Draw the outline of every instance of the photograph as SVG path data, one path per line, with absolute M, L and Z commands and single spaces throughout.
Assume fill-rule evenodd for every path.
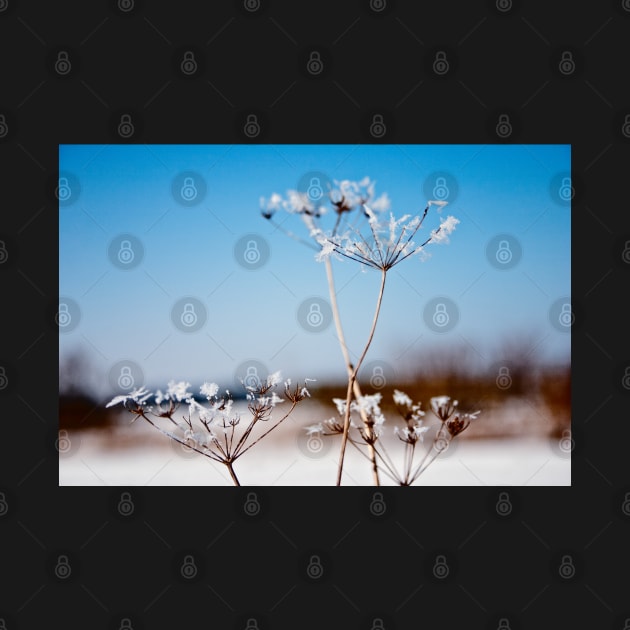
M 59 486 L 571 486 L 571 330 L 574 319 L 571 303 L 571 146 L 567 144 L 477 145 L 357 144 L 113 145 L 59 144 L 59 304 L 56 316 L 59 332 Z M 255 138 L 256 117 L 246 122 Z M 512 510 L 507 495 L 501 510 Z

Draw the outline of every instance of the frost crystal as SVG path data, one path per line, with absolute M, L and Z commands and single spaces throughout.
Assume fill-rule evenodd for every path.
M 183 400 L 187 400 L 193 396 L 192 392 L 188 392 L 187 390 L 190 386 L 190 383 L 183 381 L 176 382 L 172 379 L 168 384 L 166 399 L 176 400 L 176 401 L 180 402 Z
M 111 407 L 121 403 L 125 403 L 129 400 L 133 401 L 139 405 L 143 405 L 147 399 L 151 397 L 152 393 L 145 388 L 141 387 L 142 388 L 136 388 L 128 394 L 115 396 L 105 407 Z
M 200 392 L 209 400 L 215 396 L 219 390 L 219 386 L 215 383 L 206 382 L 200 387 Z

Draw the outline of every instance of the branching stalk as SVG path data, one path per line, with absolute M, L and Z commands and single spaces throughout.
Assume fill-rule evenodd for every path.
M 341 349 L 345 362 L 348 374 L 348 378 L 352 379 L 353 367 L 345 340 L 337 302 L 332 266 L 330 259 L 326 258 L 325 263 L 333 316 Z M 374 483 L 377 487 L 380 485 L 379 473 L 374 445 L 368 443 L 369 458 L 372 464 Z M 367 437 L 373 437 L 373 432 L 371 426 L 369 426 L 367 415 L 364 409 L 360 409 L 360 414 L 366 430 Z M 362 393 L 358 382 L 355 378 L 353 385 L 353 391 L 355 398 L 361 397 Z
M 356 381 L 356 377 L 371 344 L 375 331 L 381 307 L 384 292 L 387 270 L 383 268 L 381 271 L 381 282 L 372 324 L 368 339 L 363 351 L 349 378 L 346 399 L 346 404 L 344 420 L 344 428 L 342 440 L 336 485 L 340 487 L 346 447 L 350 425 L 350 408 L 353 392 L 353 387 Z

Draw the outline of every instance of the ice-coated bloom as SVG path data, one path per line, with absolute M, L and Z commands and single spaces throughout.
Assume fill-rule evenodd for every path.
M 413 404 L 411 398 L 405 393 L 395 389 L 394 391 L 393 398 L 395 404 L 399 405 L 410 406 Z
M 268 387 L 272 387 L 278 384 L 281 380 L 281 371 L 277 371 L 267 376 L 266 382 Z
M 363 410 L 368 415 L 378 415 L 381 413 L 380 404 L 382 396 L 379 392 L 375 394 L 361 396 L 351 402 L 351 410 L 356 410 L 358 411 Z M 344 405 L 344 412 L 345 410 L 345 403 Z
M 323 433 L 324 429 L 323 425 L 321 422 L 316 424 L 304 427 L 305 431 L 306 431 L 308 436 L 314 435 L 315 434 L 319 434 Z
M 346 406 L 346 402 L 345 399 L 337 398 L 333 398 L 332 400 L 335 405 L 336 405 L 338 413 L 341 416 L 345 415 Z
M 125 404 L 129 400 L 131 400 L 140 406 L 144 404 L 148 398 L 152 397 L 152 393 L 143 387 L 136 388 L 128 394 L 115 396 L 106 406 L 108 408 L 121 403 Z
M 343 180 L 334 180 L 334 185 L 330 192 L 330 200 L 335 207 L 337 213 L 347 212 L 369 202 L 375 211 L 384 211 L 389 209 L 390 202 L 386 193 L 375 199 L 375 181 L 366 176 L 361 181 Z
M 190 386 L 190 383 L 183 381 L 175 382 L 173 379 L 168 382 L 167 392 L 164 400 L 175 400 L 179 402 L 189 399 L 193 396 L 192 392 L 187 391 Z
M 261 211 L 264 217 L 268 219 L 277 211 L 282 208 L 283 199 L 281 195 L 277 193 L 273 193 L 269 199 L 267 200 L 263 197 L 260 198 L 260 203 Z
M 188 400 L 189 410 L 189 414 L 191 418 L 197 412 L 200 421 L 206 424 L 212 421 L 215 415 L 211 410 L 203 406 L 196 401 L 192 398 Z
M 425 413 L 421 409 L 420 403 L 414 404 L 410 397 L 405 393 L 398 390 L 394 390 L 393 398 L 399 412 L 410 427 L 415 423 L 420 422 Z
M 343 232 L 326 233 L 318 227 L 312 230 L 311 235 L 322 248 L 315 258 L 319 261 L 324 260 L 334 253 L 377 269 L 387 270 L 410 256 L 423 253 L 426 245 L 432 242 L 448 242 L 448 236 L 460 221 L 451 216 L 442 221 L 439 227 L 433 230 L 428 238 L 421 243 L 415 243 L 413 240 L 427 215 L 430 205 L 426 206 L 421 217 L 407 214 L 397 219 L 391 212 L 388 221 L 382 221 L 379 216 L 371 207 L 363 205 L 364 214 L 368 221 L 369 231 L 364 235 L 354 227 Z
M 433 412 L 440 420 L 444 421 L 448 419 L 453 413 L 458 404 L 457 400 L 452 401 L 450 397 L 445 395 L 431 398 L 431 407 Z
M 431 232 L 431 239 L 433 243 L 448 243 L 449 239 L 448 237 L 455 229 L 456 225 L 460 223 L 458 219 L 450 215 L 441 222 L 440 227 Z
M 276 392 L 272 392 L 271 395 L 261 395 L 256 398 L 253 394 L 251 400 L 256 399 L 259 405 L 263 407 L 275 407 L 276 404 L 283 402 L 283 399 L 278 396 Z
M 480 412 L 479 410 L 473 413 L 466 413 L 462 414 L 458 413 L 453 416 L 446 421 L 446 427 L 452 437 L 454 437 L 466 429 L 472 421 L 476 419 Z
M 402 428 L 396 427 L 394 429 L 394 434 L 402 441 L 411 444 L 415 444 L 419 439 L 422 443 L 424 439 L 424 433 L 430 428 L 422 426 L 418 423 L 417 423 L 410 426 Z
M 215 383 L 205 382 L 200 389 L 201 394 L 205 396 L 209 400 L 213 398 L 217 393 L 220 387 Z
M 324 238 L 321 243 L 321 250 L 316 254 L 315 258 L 317 262 L 321 262 L 332 255 L 336 251 L 336 247 L 335 243 L 331 241 Z

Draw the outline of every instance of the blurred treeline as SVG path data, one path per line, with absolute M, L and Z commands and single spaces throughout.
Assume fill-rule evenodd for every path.
M 519 434 L 542 434 L 558 437 L 571 426 L 571 362 L 553 363 L 541 360 L 542 349 L 533 338 L 516 337 L 502 343 L 494 350 L 481 352 L 466 343 L 425 349 L 415 354 L 407 352 L 398 364 L 388 363 L 381 380 L 376 381 L 364 370 L 360 370 L 358 379 L 364 394 L 382 393 L 381 406 L 388 419 L 397 417 L 391 398 L 395 389 L 403 391 L 416 402 L 420 402 L 427 418 L 431 420 L 430 401 L 432 396 L 447 395 L 458 400 L 461 411 L 481 411 L 479 418 L 463 436 L 472 437 L 494 437 Z M 109 398 L 103 399 L 94 395 L 102 379 L 91 366 L 86 356 L 77 353 L 69 355 L 59 362 L 59 429 L 79 429 L 111 426 L 120 415 L 120 408 L 108 409 L 104 407 Z M 317 382 L 309 388 L 315 401 L 330 407 L 330 415 L 337 413 L 331 398 L 346 398 L 346 382 Z

